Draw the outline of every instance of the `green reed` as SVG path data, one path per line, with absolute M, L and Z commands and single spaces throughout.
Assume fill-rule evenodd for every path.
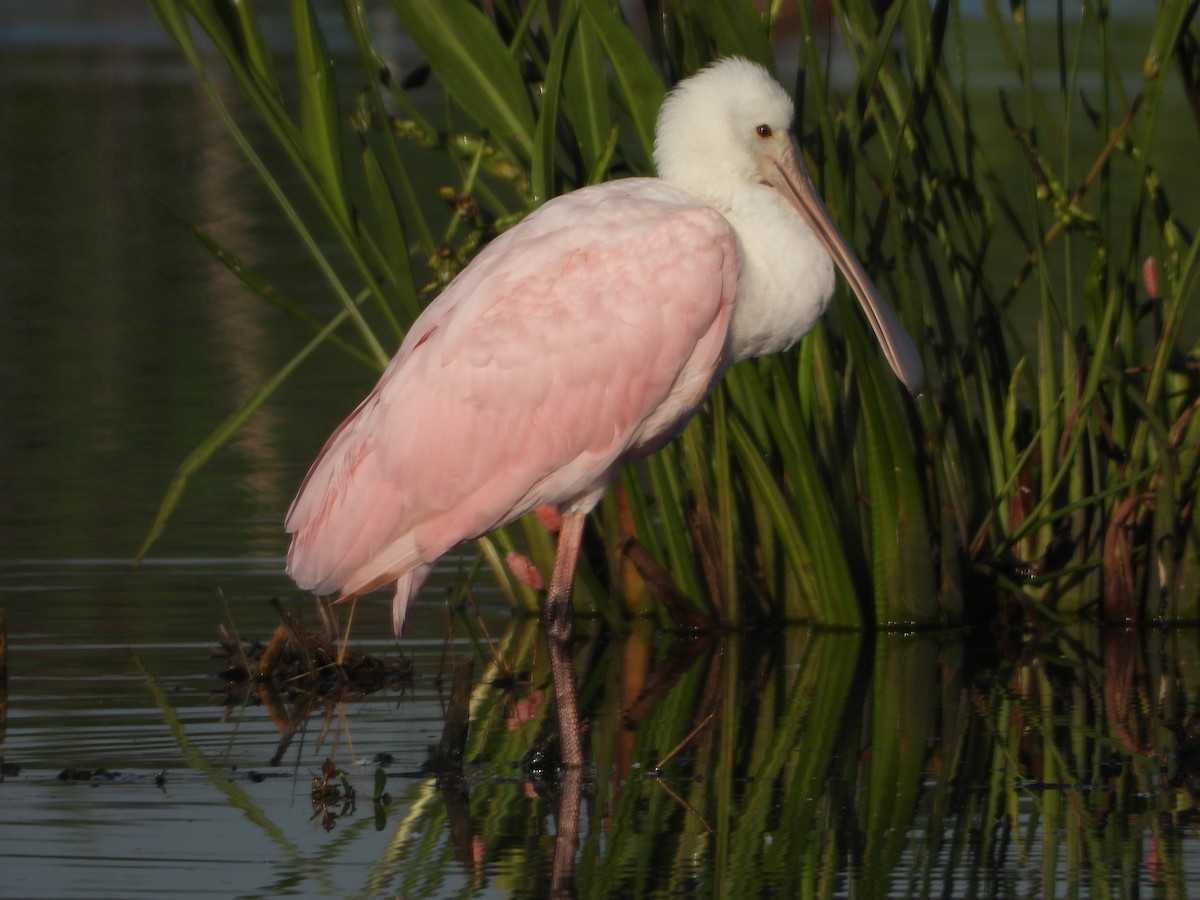
M 654 117 L 668 84 L 719 54 L 740 53 L 795 76 L 801 140 L 829 207 L 922 348 L 930 384 L 914 401 L 895 383 L 855 308 L 840 296 L 826 320 L 790 354 L 737 366 L 682 437 L 655 458 L 628 469 L 594 518 L 607 565 L 583 574 L 579 600 L 612 621 L 654 609 L 654 579 L 634 571 L 625 548 L 634 539 L 704 615 L 729 626 L 768 615 L 838 626 L 951 623 L 988 616 L 996 593 L 1016 596 L 1040 617 L 1089 616 L 1132 620 L 1200 617 L 1200 527 L 1195 518 L 1199 389 L 1189 310 L 1200 243 L 1172 208 L 1159 141 L 1164 108 L 1181 107 L 1173 85 L 1198 98 L 1193 11 L 1185 0 L 1163 0 L 1149 14 L 1140 75 L 1121 69 L 1117 55 L 1131 38 L 1101 0 L 1058 5 L 1056 18 L 1030 23 L 1028 6 L 985 0 L 989 76 L 1001 75 L 1001 91 L 981 89 L 976 33 L 954 3 L 899 0 L 880 14 L 869 0 L 834 0 L 832 30 L 813 20 L 811 3 L 646 3 L 654 28 L 640 39 L 606 0 L 543 3 L 394 0 L 390 9 L 420 50 L 445 100 L 437 117 L 422 109 L 379 52 L 361 0 L 340 0 L 341 21 L 317 20 L 310 0 L 291 0 L 292 44 L 286 63 L 268 48 L 252 6 L 205 0 L 148 0 L 291 225 L 342 311 L 318 323 L 207 233 L 201 238 L 256 293 L 312 327 L 312 341 L 182 464 L 142 553 L 160 533 L 189 480 L 317 345 L 335 340 L 356 363 L 382 366 L 412 319 L 482 244 L 547 198 L 587 183 L 649 170 Z M 519 549 L 548 571 L 553 542 L 534 522 L 483 540 L 484 557 L 515 605 L 534 610 L 537 597 L 505 571 L 504 554 Z M 341 27 L 357 58 L 331 65 L 323 28 Z M 297 173 L 311 196 L 302 205 L 281 187 L 284 169 Z M 257 122 L 276 144 L 269 155 L 249 138 L 243 118 Z M 438 161 L 436 183 L 413 169 L 414 152 Z M 238 89 L 240 112 L 214 84 L 218 77 Z M 783 41 L 783 20 L 798 20 L 799 42 Z M 834 59 L 850 63 L 849 83 L 834 78 Z

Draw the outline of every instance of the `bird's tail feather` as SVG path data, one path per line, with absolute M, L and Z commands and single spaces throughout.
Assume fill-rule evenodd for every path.
M 420 590 L 432 569 L 432 564 L 420 564 L 408 570 L 397 579 L 393 605 L 393 620 L 394 630 L 397 637 L 401 634 L 407 612 Z

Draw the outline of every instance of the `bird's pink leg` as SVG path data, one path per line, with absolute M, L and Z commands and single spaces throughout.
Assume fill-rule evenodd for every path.
M 553 574 L 543 614 L 555 694 L 560 742 L 560 755 L 563 766 L 578 767 L 583 765 L 576 682 L 572 653 L 575 630 L 575 621 L 572 598 L 575 573 L 586 516 L 584 512 L 572 511 L 564 515 L 559 535 Z

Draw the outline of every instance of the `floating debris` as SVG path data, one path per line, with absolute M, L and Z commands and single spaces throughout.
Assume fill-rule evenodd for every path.
M 284 610 L 278 600 L 271 600 L 280 617 L 280 624 L 266 644 L 258 641 L 243 643 L 237 640 L 224 625 L 220 625 L 221 643 L 212 652 L 214 657 L 226 661 L 220 675 L 229 704 L 240 704 L 247 701 L 250 687 L 273 689 L 279 697 L 291 703 L 299 699 L 338 701 L 356 699 L 386 688 L 400 687 L 411 678 L 411 664 L 406 660 L 388 661 L 341 644 L 332 638 L 307 630 Z
M 336 628 L 327 617 L 325 636 L 305 629 L 288 614 L 276 598 L 271 601 L 281 621 L 268 643 L 239 641 L 224 625 L 219 625 L 221 643 L 211 654 L 225 663 L 220 675 L 224 686 L 217 692 L 229 708 L 258 703 L 267 708 L 282 737 L 270 764 L 278 766 L 291 741 L 312 715 L 323 715 L 326 729 L 337 716 L 337 708 L 340 703 L 356 701 L 383 689 L 404 687 L 413 677 L 409 660 L 387 661 L 342 644 L 335 638 Z
M 356 811 L 357 793 L 346 777 L 346 773 L 337 767 L 328 757 L 323 764 L 321 774 L 313 778 L 311 789 L 312 819 L 320 817 L 322 826 L 327 832 L 333 830 L 338 819 L 347 816 L 353 816 Z

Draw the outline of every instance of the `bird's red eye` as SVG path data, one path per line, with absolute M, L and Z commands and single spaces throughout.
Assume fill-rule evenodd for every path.
M 773 131 L 771 127 L 764 123 L 765 124 L 760 124 L 755 128 L 757 136 L 764 139 L 772 137 Z

